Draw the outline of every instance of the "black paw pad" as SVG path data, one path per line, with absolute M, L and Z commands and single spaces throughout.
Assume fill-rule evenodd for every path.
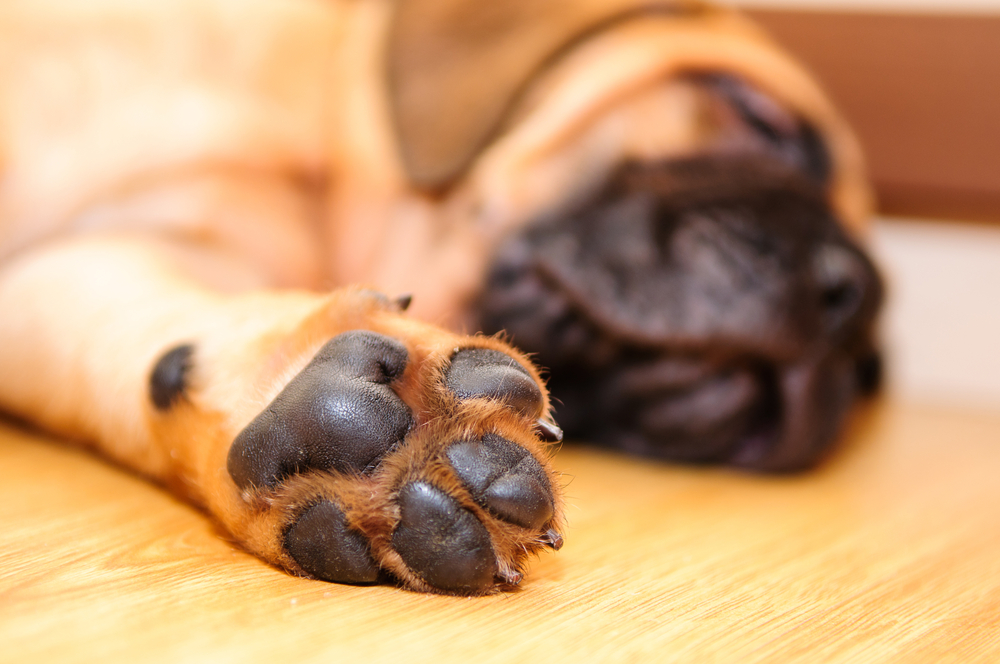
M 551 519 L 555 512 L 549 483 L 541 464 L 524 448 L 496 435 L 486 434 L 481 441 L 464 441 L 450 445 L 446 454 L 456 473 L 477 501 L 497 516 L 511 523 L 530 529 L 539 529 Z
M 403 488 L 398 498 L 401 515 L 400 522 L 392 537 L 392 545 L 409 567 L 428 584 L 442 590 L 464 593 L 480 592 L 493 585 L 496 568 L 496 560 L 487 530 L 475 517 L 442 491 L 424 482 L 415 482 Z
M 373 583 L 378 580 L 378 568 L 371 556 L 367 540 L 359 533 L 348 528 L 343 512 L 332 502 L 322 501 L 304 511 L 298 520 L 288 530 L 285 537 L 285 549 L 304 571 L 316 578 L 332 582 L 360 584 Z
M 543 398 L 540 388 L 525 368 L 507 354 L 492 349 L 471 348 L 458 351 L 453 357 L 446 376 L 446 384 L 460 399 L 479 398 L 485 397 L 502 400 L 516 410 L 529 417 L 536 418 L 541 414 Z
M 155 365 L 149 379 L 149 397 L 157 409 L 163 411 L 168 410 L 177 400 L 183 396 L 187 386 L 188 374 L 191 367 L 194 350 L 193 345 L 185 344 L 173 348 L 162 355 Z
M 282 391 L 267 408 L 238 435 L 229 452 L 228 469 L 238 487 L 273 487 L 287 476 L 305 469 L 363 471 L 373 466 L 406 435 L 413 421 L 409 409 L 387 384 L 402 374 L 407 362 L 407 352 L 404 346 L 394 339 L 368 331 L 354 331 L 339 335 L 327 343 L 314 358 Z

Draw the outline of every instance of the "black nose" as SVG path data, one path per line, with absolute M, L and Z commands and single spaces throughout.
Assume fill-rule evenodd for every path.
M 870 262 L 865 256 L 852 247 L 832 243 L 819 246 L 813 255 L 812 268 L 815 281 L 820 312 L 825 332 L 833 337 L 842 338 L 858 334 L 868 321 L 873 317 L 881 296 L 880 283 Z

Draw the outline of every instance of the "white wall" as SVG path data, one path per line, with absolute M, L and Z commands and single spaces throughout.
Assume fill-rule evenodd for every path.
M 1000 14 L 1000 0 L 727 0 L 732 4 L 742 7 L 766 9 L 841 10 L 879 12 L 891 11 L 898 12 L 972 13 L 983 14 Z
M 911 222 L 900 220 L 883 220 L 876 225 L 872 240 L 874 252 L 888 282 L 888 299 L 883 326 L 889 391 L 906 401 L 980 407 L 1000 411 L 1000 228 L 952 223 Z

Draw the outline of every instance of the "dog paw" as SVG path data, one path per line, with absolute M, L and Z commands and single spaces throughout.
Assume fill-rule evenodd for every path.
M 333 582 L 362 584 L 394 579 L 416 590 L 462 594 L 481 594 L 521 581 L 526 556 L 543 548 L 561 547 L 559 482 L 548 461 L 547 445 L 561 439 L 561 431 L 549 421 L 548 396 L 536 370 L 523 356 L 494 338 L 460 337 L 415 324 L 385 324 L 385 316 L 379 324 L 334 335 L 234 438 L 225 464 L 239 497 L 231 528 L 251 550 L 293 572 Z

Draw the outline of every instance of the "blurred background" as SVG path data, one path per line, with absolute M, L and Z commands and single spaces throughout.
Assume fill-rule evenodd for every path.
M 864 147 L 878 198 L 880 216 L 873 235 L 874 248 L 889 282 L 890 300 L 883 326 L 890 393 L 910 401 L 1000 410 L 1000 109 L 1000 0 L 734 0 L 813 71 L 858 133 Z

